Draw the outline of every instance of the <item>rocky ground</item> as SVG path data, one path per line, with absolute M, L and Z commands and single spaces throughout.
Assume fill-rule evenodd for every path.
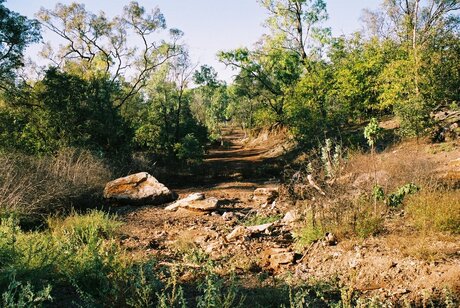
M 422 301 L 426 293 L 449 292 L 460 294 L 460 236 L 437 234 L 413 235 L 413 226 L 404 224 L 404 211 L 391 212 L 385 221 L 385 233 L 365 238 L 348 238 L 326 233 L 323 238 L 301 249 L 296 246 L 293 235 L 302 223 L 303 202 L 294 202 L 284 197 L 283 187 L 275 177 L 267 176 L 263 179 L 260 169 L 273 164 L 273 156 L 279 154 L 287 145 L 276 138 L 263 137 L 249 145 L 240 131 L 228 131 L 225 141 L 226 146 L 211 150 L 207 156 L 203 168 L 214 174 L 219 173 L 214 183 L 197 181 L 176 190 L 181 200 L 193 193 L 189 202 L 170 203 L 163 206 L 119 206 L 116 211 L 124 222 L 121 239 L 124 246 L 137 258 L 154 257 L 165 265 L 178 264 L 192 268 L 196 266 L 195 258 L 208 258 L 217 262 L 216 270 L 224 275 L 232 271 L 251 284 L 253 277 L 275 277 L 291 281 L 309 281 L 316 280 L 335 281 L 366 296 L 384 298 L 401 304 L 405 299 Z M 450 143 L 448 151 L 438 145 L 411 143 L 392 149 L 378 158 L 390 166 L 390 156 L 400 160 L 399 154 L 416 155 L 416 159 L 426 161 L 435 174 L 450 180 L 460 175 L 460 148 L 454 143 Z M 347 176 L 355 181 L 360 177 L 358 170 L 357 174 Z M 194 274 L 191 270 L 183 279 L 192 279 Z M 391 166 L 387 171 L 391 176 Z

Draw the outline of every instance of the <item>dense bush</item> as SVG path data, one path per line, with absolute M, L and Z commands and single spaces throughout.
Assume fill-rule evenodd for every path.
M 203 159 L 204 155 L 204 150 L 198 139 L 192 134 L 187 134 L 181 141 L 180 143 L 175 144 L 176 155 L 178 159 L 185 162 L 189 165 L 196 165 L 201 163 Z
M 110 153 L 126 151 L 129 147 L 132 133 L 127 123 L 121 116 L 119 110 L 113 106 L 113 98 L 120 90 L 118 86 L 103 78 L 94 78 L 86 80 L 76 75 L 51 68 L 46 73 L 43 79 L 34 84 L 33 89 L 25 86 L 20 93 L 7 94 L 5 98 L 8 105 L 0 109 L 2 115 L 7 121 L 1 124 L 2 130 L 0 146 L 17 149 L 30 154 L 53 153 L 63 148 L 70 147 L 78 147 L 102 153 Z

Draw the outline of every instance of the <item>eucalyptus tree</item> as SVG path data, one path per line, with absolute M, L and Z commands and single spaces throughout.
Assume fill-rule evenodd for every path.
M 365 12 L 364 19 L 372 37 L 377 38 L 382 42 L 390 40 L 397 43 L 396 48 L 400 49 L 399 54 L 385 66 L 380 77 L 380 104 L 393 107 L 396 114 L 401 120 L 402 132 L 406 135 L 420 135 L 430 123 L 430 113 L 437 105 L 445 105 L 449 101 L 458 99 L 459 95 L 458 91 L 451 89 L 460 88 L 460 80 L 458 70 L 452 70 L 452 64 L 458 62 L 458 44 L 460 21 L 458 13 L 460 9 L 460 0 L 384 0 L 380 10 Z M 439 77 L 446 81 L 440 84 Z
M 228 92 L 228 88 L 226 83 L 218 79 L 217 73 L 214 68 L 208 65 L 202 65 L 199 69 L 194 72 L 193 78 L 194 82 L 197 86 L 193 91 L 194 94 L 192 106 L 192 110 L 196 118 L 208 128 L 211 140 L 216 140 L 222 137 L 222 124 L 227 122 L 228 118 L 227 110 L 230 98 Z
M 266 23 L 269 33 L 263 36 L 254 49 L 243 48 L 219 54 L 220 60 L 227 65 L 239 70 L 235 80 L 237 85 L 247 88 L 239 93 L 245 93 L 245 97 L 257 101 L 260 105 L 265 106 L 265 112 L 259 112 L 259 118 L 268 121 L 260 121 L 265 124 L 274 123 L 286 123 L 285 110 L 286 102 L 293 93 L 295 87 L 302 75 L 307 74 L 311 63 L 319 59 L 320 55 L 319 51 L 330 31 L 321 25 L 327 18 L 327 14 L 325 2 L 321 0 L 260 0 L 260 4 L 270 13 Z
M 47 57 L 53 59 L 54 63 L 61 68 L 70 67 L 75 71 L 81 70 L 82 75 L 102 76 L 114 84 L 119 83 L 125 85 L 125 91 L 114 98 L 114 104 L 118 109 L 142 89 L 153 72 L 170 59 L 181 53 L 181 48 L 178 43 L 183 33 L 176 29 L 170 29 L 170 42 L 166 41 L 157 37 L 160 32 L 166 30 L 166 24 L 165 17 L 157 7 L 149 12 L 135 1 L 125 6 L 121 15 L 109 18 L 102 12 L 95 14 L 86 10 L 83 4 L 74 3 L 67 5 L 58 3 L 53 10 L 43 8 L 36 14 L 43 27 L 58 35 L 63 42 L 56 51 L 49 43 L 43 52 Z
M 144 101 L 140 101 L 137 106 L 137 115 L 135 116 L 138 120 L 135 126 L 135 139 L 138 145 L 143 149 L 149 150 L 165 158 L 174 158 L 187 159 L 185 152 L 190 154 L 184 146 L 191 145 L 202 145 L 206 140 L 206 129 L 198 123 L 192 114 L 190 106 L 193 99 L 193 92 L 188 88 L 196 67 L 191 61 L 187 52 L 184 51 L 181 55 L 168 60 L 163 66 L 150 77 L 144 90 L 145 97 Z
M 372 36 L 384 39 L 395 39 L 402 43 L 407 43 L 407 46 L 414 48 L 421 45 L 427 44 L 431 37 L 447 30 L 452 29 L 458 21 L 459 17 L 454 13 L 460 9 L 460 0 L 383 0 L 380 9 L 374 11 L 366 9 L 363 16 L 367 31 Z
M 364 15 L 364 19 L 372 35 L 376 37 L 393 39 L 398 40 L 409 53 L 414 65 L 413 73 L 415 94 L 419 96 L 420 60 L 421 54 L 434 40 L 438 39 L 445 34 L 458 28 L 460 20 L 459 15 L 454 13 L 460 10 L 460 0 L 384 0 L 382 4 L 381 10 L 374 11 L 366 10 Z
M 330 34 L 330 30 L 321 24 L 328 19 L 325 1 L 321 0 L 259 0 L 260 4 L 268 11 L 269 16 L 265 23 L 270 32 L 270 36 L 277 45 L 276 47 L 295 52 L 305 62 L 314 48 L 318 46 L 318 43 L 322 43 Z
M 10 10 L 4 6 L 4 0 L 0 0 L 0 87 L 4 90 L 6 89 L 8 84 L 14 83 L 15 74 L 15 70 L 23 65 L 23 54 L 24 50 L 28 45 L 38 41 L 40 38 L 40 28 L 38 22 L 35 20 L 31 20 L 17 13 Z
M 285 123 L 285 102 L 299 78 L 302 70 L 301 60 L 297 53 L 272 48 L 265 46 L 257 51 L 251 51 L 245 48 L 240 49 L 229 52 L 224 52 L 220 53 L 220 60 L 224 63 L 240 69 L 239 73 L 235 76 L 235 86 L 241 88 L 238 92 L 245 97 L 258 102 L 262 106 L 264 106 L 265 112 L 259 114 L 270 123 L 263 124 Z

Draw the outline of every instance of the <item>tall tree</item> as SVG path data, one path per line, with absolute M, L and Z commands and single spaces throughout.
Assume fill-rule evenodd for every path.
M 309 68 L 311 61 L 319 60 L 321 47 L 330 32 L 327 28 L 322 27 L 322 23 L 327 19 L 326 3 L 321 0 L 259 0 L 260 4 L 268 11 L 269 15 L 266 24 L 270 31 L 269 35 L 265 35 L 254 50 L 243 48 L 228 52 L 220 52 L 220 60 L 227 65 L 239 69 L 236 79 L 237 84 L 247 88 L 239 93 L 246 93 L 246 97 L 257 101 L 266 106 L 266 111 L 260 115 L 269 120 L 264 122 L 285 122 L 285 106 L 287 98 L 291 95 L 299 79 Z
M 55 63 L 62 67 L 76 62 L 78 67 L 82 67 L 84 74 L 89 72 L 107 77 L 113 83 L 121 82 L 128 86 L 123 94 L 115 98 L 116 107 L 120 107 L 139 92 L 145 85 L 151 74 L 161 65 L 181 52 L 178 42 L 183 33 L 176 29 L 170 29 L 171 41 L 155 40 L 153 35 L 166 28 L 165 18 L 158 8 L 148 12 L 136 2 L 132 2 L 125 6 L 122 15 L 110 19 L 102 12 L 97 15 L 87 11 L 83 4 L 73 3 L 69 5 L 59 4 L 52 10 L 42 8 L 37 15 L 44 27 L 58 35 L 65 42 L 56 54 L 51 54 L 48 47 L 48 57 L 54 56 Z M 129 43 L 136 39 L 142 43 L 137 47 L 132 47 Z M 129 81 L 128 85 L 125 81 Z
M 308 56 L 316 42 L 323 42 L 325 38 L 330 34 L 330 29 L 320 26 L 328 17 L 325 1 L 321 0 L 260 0 L 261 5 L 269 12 L 269 17 L 266 22 L 267 27 L 271 30 L 271 37 L 280 47 L 297 53 L 304 62 L 306 61 Z
M 269 45 L 254 51 L 244 48 L 228 52 L 223 52 L 219 54 L 220 60 L 224 63 L 240 70 L 235 79 L 236 85 L 245 89 L 239 92 L 250 98 L 259 101 L 266 108 L 268 117 L 272 118 L 271 122 L 284 122 L 284 107 L 286 99 L 300 77 L 302 69 L 301 60 L 300 56 L 294 52 L 273 48 Z
M 186 139 L 189 141 L 196 137 L 202 143 L 206 137 L 206 132 L 202 130 L 191 113 L 190 109 L 190 105 L 192 98 L 192 92 L 187 88 L 195 68 L 191 63 L 187 52 L 183 54 L 170 60 L 148 80 L 148 84 L 145 89 L 145 94 L 146 100 L 138 105 L 139 108 L 137 116 L 140 120 L 136 125 L 136 140 L 140 147 L 151 150 L 165 157 L 174 158 L 176 146 L 182 144 L 183 139 L 189 134 L 194 134 Z
M 379 79 L 381 91 L 380 96 L 381 105 L 394 106 L 394 111 L 401 121 L 401 131 L 408 135 L 420 135 L 430 123 L 430 113 L 435 106 L 446 97 L 455 98 L 451 90 L 446 88 L 459 87 L 458 73 L 450 67 L 455 54 L 456 46 L 460 24 L 460 19 L 457 13 L 460 9 L 460 0 L 384 0 L 380 10 L 365 12 L 364 19 L 372 37 L 381 41 L 390 40 L 397 42 L 395 48 L 400 50 L 399 54 L 386 65 Z M 451 75 L 448 87 L 439 84 L 436 80 L 436 75 Z M 450 65 L 444 65 L 445 61 L 449 61 Z M 441 94 L 434 98 L 433 93 Z
M 206 125 L 210 134 L 212 141 L 222 137 L 221 124 L 227 120 L 227 116 L 226 112 L 229 101 L 229 97 L 227 91 L 227 84 L 217 79 L 217 73 L 213 67 L 204 64 L 200 69 L 195 71 L 193 78 L 194 82 L 198 87 L 194 89 L 194 96 L 192 108 L 196 116 L 200 122 Z
M 0 0 L 0 86 L 2 89 L 6 89 L 7 85 L 13 83 L 15 70 L 23 65 L 23 53 L 25 48 L 30 44 L 36 42 L 40 39 L 40 30 L 39 23 L 35 20 L 31 20 L 15 12 L 11 11 L 3 5 L 4 0 Z
M 414 49 L 418 45 L 424 45 L 433 35 L 436 36 L 440 32 L 447 28 L 453 28 L 459 19 L 458 15 L 453 14 L 460 9 L 460 0 L 454 0 L 384 0 L 380 9 L 374 11 L 368 10 L 364 11 L 363 19 L 366 25 L 367 32 L 372 36 L 382 39 L 386 39 L 391 38 L 396 39 L 401 43 L 408 43 L 406 44 Z

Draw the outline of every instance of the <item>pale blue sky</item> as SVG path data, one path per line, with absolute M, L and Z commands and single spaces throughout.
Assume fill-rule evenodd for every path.
M 254 44 L 264 31 L 262 24 L 266 16 L 264 11 L 255 0 L 137 0 L 140 4 L 148 9 L 158 6 L 165 16 L 168 27 L 178 28 L 185 32 L 185 40 L 190 49 L 193 61 L 214 66 L 219 73 L 219 77 L 228 81 L 231 79 L 232 71 L 217 61 L 215 55 L 220 50 L 227 50 Z M 364 8 L 376 9 L 382 0 L 327 0 L 329 19 L 327 25 L 331 27 L 334 35 L 349 34 L 361 28 L 360 16 Z M 10 9 L 32 18 L 41 7 L 52 8 L 59 2 L 66 3 L 77 2 L 84 3 L 88 11 L 96 12 L 103 11 L 108 15 L 112 16 L 121 13 L 123 6 L 127 4 L 129 0 L 86 0 L 74 1 L 64 0 L 60 1 L 52 0 L 6 0 L 4 5 Z M 47 40 L 46 33 L 43 39 Z

